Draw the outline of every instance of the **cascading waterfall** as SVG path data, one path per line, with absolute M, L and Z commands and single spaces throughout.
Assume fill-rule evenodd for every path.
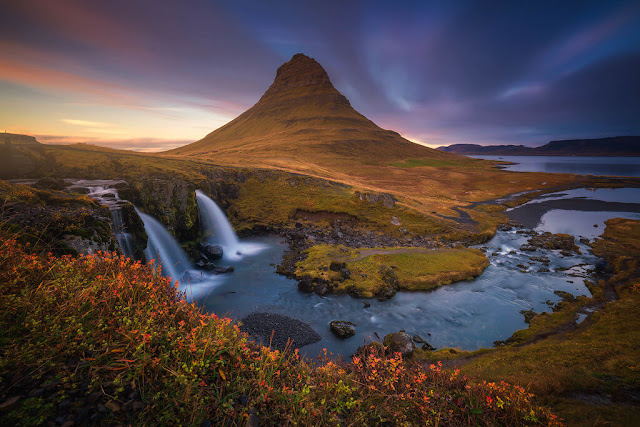
M 126 228 L 123 222 L 122 213 L 120 208 L 111 209 L 111 213 L 114 226 L 114 233 L 124 255 L 132 259 L 134 258 L 133 251 L 133 238 L 131 234 L 126 232 Z
M 152 259 L 162 264 L 162 274 L 178 281 L 184 280 L 185 274 L 189 270 L 193 268 L 187 256 L 176 241 L 161 224 L 157 220 L 150 216 L 135 209 L 142 220 L 148 237 L 147 247 L 145 250 L 145 256 L 148 262 Z
M 240 244 L 238 238 L 224 213 L 214 201 L 199 190 L 196 190 L 196 195 L 198 207 L 201 219 L 204 233 L 209 236 L 209 243 L 218 244 L 222 246 L 226 253 L 236 253 L 240 248 Z

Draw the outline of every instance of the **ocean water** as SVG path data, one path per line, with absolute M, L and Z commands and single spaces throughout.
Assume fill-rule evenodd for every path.
M 586 175 L 617 176 L 632 177 L 640 177 L 640 157 L 598 157 L 576 156 L 494 156 L 474 155 L 469 157 L 491 160 L 499 160 L 517 163 L 517 164 L 504 166 L 506 170 L 524 172 L 535 172 L 568 173 Z

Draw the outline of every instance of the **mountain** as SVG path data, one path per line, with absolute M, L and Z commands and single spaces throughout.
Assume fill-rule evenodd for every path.
M 464 155 L 534 155 L 557 156 L 640 156 L 640 136 L 618 136 L 614 137 L 591 139 L 583 139 L 552 141 L 540 147 L 526 147 L 522 145 L 495 145 L 483 146 L 476 144 L 457 144 L 439 147 L 436 149 L 446 152 Z
M 287 62 L 278 68 L 274 82 L 255 105 L 235 119 L 196 142 L 169 151 L 165 154 L 209 157 L 224 163 L 242 160 L 244 164 L 249 163 L 263 165 L 288 167 L 292 165 L 310 162 L 314 165 L 332 166 L 338 161 L 348 160 L 369 161 L 391 161 L 404 159 L 429 157 L 439 159 L 455 158 L 451 155 L 409 141 L 392 131 L 382 129 L 354 109 L 347 98 L 334 87 L 328 75 L 321 65 L 313 59 L 302 54 L 296 54 Z

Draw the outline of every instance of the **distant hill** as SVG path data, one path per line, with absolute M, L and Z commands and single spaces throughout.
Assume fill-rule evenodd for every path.
M 328 75 L 321 65 L 313 59 L 302 54 L 296 54 L 278 69 L 273 83 L 254 106 L 229 123 L 209 134 L 201 140 L 169 151 L 164 154 L 210 157 L 218 161 L 243 161 L 254 165 L 279 166 L 310 163 L 315 166 L 332 167 L 345 159 L 361 161 L 383 161 L 387 162 L 409 158 L 453 159 L 457 157 L 409 141 L 392 131 L 382 129 L 353 108 L 347 98 L 334 87 Z
M 0 133 L 0 144 L 23 145 L 40 144 L 35 137 L 27 135 L 19 134 L 15 134 L 3 132 L 4 133 Z
M 591 139 L 583 139 L 552 141 L 540 147 L 526 147 L 522 145 L 495 145 L 483 146 L 476 144 L 457 144 L 439 147 L 436 149 L 446 152 L 464 155 L 516 155 L 520 156 L 529 155 L 562 156 L 640 156 L 640 136 L 618 136 L 614 137 Z

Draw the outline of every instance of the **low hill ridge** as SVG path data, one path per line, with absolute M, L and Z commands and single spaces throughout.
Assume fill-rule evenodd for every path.
M 590 139 L 580 139 L 552 141 L 540 147 L 528 147 L 521 145 L 492 145 L 484 146 L 476 144 L 456 144 L 436 148 L 441 151 L 465 155 L 535 155 L 558 156 L 640 156 L 640 136 L 617 136 L 613 137 Z
M 8 133 L 4 132 L 0 134 L 0 144 L 19 145 L 29 145 L 40 144 L 35 137 L 29 135 Z

